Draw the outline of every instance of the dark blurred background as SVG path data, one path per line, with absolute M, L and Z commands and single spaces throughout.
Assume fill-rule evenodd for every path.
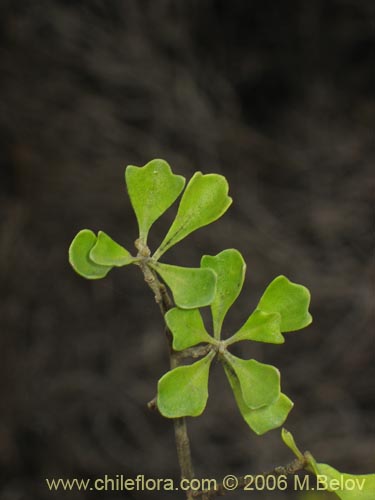
M 240 354 L 279 366 L 284 390 L 296 403 L 287 423 L 301 447 L 339 469 L 364 474 L 375 470 L 373 288 L 373 227 L 370 222 L 373 191 L 373 135 L 369 134 L 374 121 L 374 3 L 370 0 L 322 0 L 281 2 L 244 0 L 154 0 L 0 1 L 0 392 L 0 496 L 2 500 L 46 500 L 50 498 L 182 498 L 172 493 L 50 493 L 45 486 L 45 477 L 93 477 L 144 474 L 151 477 L 178 477 L 171 422 L 148 410 L 146 404 L 155 394 L 157 380 L 168 368 L 162 321 L 152 296 L 136 268 L 112 271 L 104 281 L 88 282 L 75 275 L 67 261 L 67 248 L 80 228 L 103 229 L 130 250 L 137 235 L 135 222 L 122 177 L 127 164 L 142 165 L 154 157 L 165 158 L 176 172 L 188 178 L 197 170 L 225 174 L 230 184 L 234 204 L 220 221 L 193 234 L 169 252 L 169 262 L 197 266 L 203 253 L 215 254 L 227 247 L 238 247 L 248 264 L 245 288 L 224 325 L 228 334 L 243 324 L 267 284 L 279 273 L 311 289 L 314 324 L 305 331 L 289 335 L 284 346 L 244 345 Z M 201 418 L 188 420 L 197 476 L 222 478 L 226 474 L 243 474 L 267 470 L 293 459 L 275 431 L 257 438 L 242 421 L 221 368 L 212 370 L 209 405 Z M 152 230 L 151 243 L 155 249 L 173 216 L 174 208 Z M 252 493 L 252 498 L 285 498 L 280 492 Z M 288 491 L 287 498 L 302 498 L 299 494 Z M 244 492 L 230 498 L 247 498 Z

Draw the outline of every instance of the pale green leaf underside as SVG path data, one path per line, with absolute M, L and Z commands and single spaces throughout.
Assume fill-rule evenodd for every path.
M 112 266 L 99 265 L 92 261 L 89 256 L 91 250 L 97 241 L 97 237 L 92 230 L 84 229 L 77 234 L 73 240 L 69 248 L 69 261 L 74 270 L 83 277 L 87 279 L 100 279 L 106 276 L 109 271 L 111 270 Z
M 284 276 L 278 276 L 268 286 L 260 300 L 257 307 L 260 311 L 271 313 L 279 313 L 281 316 L 281 321 L 280 328 L 281 332 L 295 331 L 303 328 L 307 326 L 312 322 L 312 318 L 308 310 L 310 301 L 310 295 L 309 291 L 306 287 L 291 282 Z
M 218 219 L 227 209 L 233 200 L 228 195 L 228 184 L 224 176 L 216 174 L 208 174 L 204 175 L 200 172 L 196 172 L 191 179 L 181 199 L 177 214 L 174 221 L 159 248 L 154 254 L 154 258 L 157 259 L 171 247 L 195 230 L 208 224 Z
M 251 409 L 257 409 L 274 403 L 280 397 L 280 374 L 277 368 L 273 366 L 261 363 L 253 359 L 245 360 L 239 358 L 231 354 L 227 351 L 225 354 L 225 360 L 230 366 L 237 377 L 241 390 L 243 399 L 247 407 Z
M 174 300 L 177 306 L 184 309 L 190 309 L 207 306 L 211 303 L 215 295 L 216 277 L 215 273 L 211 269 L 192 268 L 188 268 L 165 264 L 158 262 L 150 262 L 149 264 L 162 278 L 171 290 L 173 295 Z
M 256 410 L 246 410 L 244 417 L 248 424 L 259 436 L 271 430 L 280 427 L 284 423 L 293 407 L 293 403 L 285 394 L 281 393 L 278 399 L 273 404 Z
M 225 371 L 228 379 L 233 391 L 237 404 L 242 416 L 251 429 L 258 435 L 261 435 L 273 429 L 280 427 L 285 421 L 293 406 L 293 402 L 288 397 L 282 393 L 276 401 L 270 405 L 254 410 L 250 409 L 246 404 L 243 398 L 241 388 L 238 379 L 231 369 L 224 364 Z
M 325 487 L 327 491 L 333 492 L 342 500 L 373 500 L 375 497 L 375 474 L 358 475 L 354 475 L 346 473 L 341 473 L 329 465 L 325 464 L 317 463 L 312 455 L 308 454 L 309 469 L 316 475 L 320 486 L 320 488 Z
M 183 189 L 185 182 L 185 178 L 181 176 L 173 174 L 168 163 L 160 159 L 156 159 L 151 161 L 142 167 L 128 166 L 125 172 L 125 177 L 129 196 L 137 218 L 140 234 L 140 239 L 145 243 L 147 239 L 147 235 L 152 225 L 173 203 L 177 198 Z
M 317 463 L 314 457 L 308 451 L 304 454 L 308 464 L 306 469 L 315 474 L 319 484 L 319 488 L 335 493 L 341 500 L 373 500 L 375 497 L 375 474 L 355 475 L 340 472 L 327 464 Z M 299 450 L 291 433 L 283 429 L 281 435 L 284 442 L 298 458 L 304 458 L 300 450 Z
M 89 256 L 91 260 L 100 265 L 121 267 L 130 264 L 135 260 L 128 251 L 116 242 L 105 233 L 101 231 L 99 231 L 96 242 L 90 252 Z
M 164 417 L 173 418 L 177 418 L 187 416 L 198 416 L 204 411 L 208 397 L 208 380 L 210 365 L 215 353 L 211 352 L 199 361 L 187 366 L 180 366 L 168 372 L 159 380 L 158 387 L 157 406 L 160 412 Z
M 228 249 L 223 251 L 215 256 L 206 255 L 202 257 L 201 263 L 201 267 L 211 269 L 217 274 L 216 292 L 215 297 L 211 305 L 214 332 L 215 338 L 219 339 L 224 318 L 227 312 L 238 296 L 242 288 L 245 275 L 246 265 L 240 252 L 234 249 Z
M 317 463 L 316 466 L 318 473 L 318 478 L 320 485 L 325 485 L 327 490 L 333 492 L 342 500 L 373 500 L 375 497 L 375 474 L 359 475 L 353 475 L 346 473 L 341 473 L 329 465 L 325 464 Z
M 286 341 L 280 331 L 281 314 L 277 313 L 267 313 L 259 310 L 255 310 L 238 332 L 235 333 L 232 337 L 227 340 L 227 345 L 230 345 L 236 342 L 247 340 L 270 343 L 277 344 L 281 344 Z
M 178 308 L 173 308 L 166 313 L 165 318 L 166 323 L 173 336 L 173 350 L 180 351 L 192 347 L 203 342 L 212 343 L 213 339 L 207 332 L 204 325 L 201 315 L 198 309 L 185 310 Z

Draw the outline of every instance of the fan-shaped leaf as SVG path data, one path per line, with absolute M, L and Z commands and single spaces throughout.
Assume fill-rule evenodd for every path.
M 281 314 L 277 313 L 267 313 L 256 309 L 250 316 L 243 326 L 232 337 L 227 340 L 227 345 L 230 345 L 236 342 L 241 341 L 248 340 L 278 344 L 282 344 L 286 341 L 280 331 Z
M 135 260 L 128 251 L 116 242 L 105 233 L 101 231 L 99 231 L 96 242 L 90 252 L 89 256 L 91 260 L 100 265 L 121 267 L 131 263 Z
M 111 270 L 112 266 L 106 266 L 97 264 L 90 259 L 89 255 L 91 250 L 97 241 L 97 237 L 92 230 L 84 229 L 77 234 L 73 240 L 69 248 L 69 261 L 74 270 L 80 275 L 88 279 L 100 279 L 106 276 L 109 271 Z
M 181 351 L 188 348 L 203 342 L 212 343 L 213 339 L 207 332 L 204 325 L 201 315 L 198 309 L 185 310 L 178 308 L 173 308 L 166 313 L 165 318 L 166 323 L 173 336 L 173 349 L 177 351 Z
M 208 224 L 218 219 L 227 209 L 233 200 L 228 195 L 228 185 L 226 180 L 223 176 L 216 174 L 210 174 L 204 175 L 200 172 L 196 172 L 190 181 L 182 197 L 176 217 L 159 248 L 154 254 L 154 258 L 157 259 L 171 247 L 195 230 Z
M 163 416 L 170 418 L 175 418 L 187 416 L 198 416 L 203 412 L 207 402 L 208 396 L 208 378 L 210 365 L 215 353 L 211 352 L 200 360 L 188 366 L 180 366 L 168 372 L 159 380 L 158 387 L 157 405 L 160 412 Z
M 214 333 L 215 338 L 220 339 L 222 324 L 226 314 L 229 309 L 238 296 L 242 288 L 244 280 L 246 265 L 240 252 L 234 249 L 228 249 L 223 251 L 215 256 L 206 255 L 202 257 L 201 263 L 201 267 L 211 269 L 217 274 L 216 292 L 215 297 L 211 305 Z
M 130 166 L 126 167 L 125 176 L 129 196 L 137 218 L 141 240 L 146 243 L 148 232 L 152 225 L 172 204 L 177 198 L 183 189 L 185 182 L 185 178 L 181 176 L 173 174 L 168 163 L 160 159 L 156 159 L 151 161 L 142 167 Z
M 270 365 L 264 364 L 252 359 L 248 360 L 243 360 L 233 355 L 226 351 L 224 355 L 226 361 L 230 366 L 237 377 L 239 382 L 244 402 L 251 409 L 257 409 L 274 403 L 280 397 L 280 374 L 277 368 Z
M 210 304 L 214 298 L 216 282 L 216 275 L 212 270 L 199 268 L 187 268 L 156 262 L 150 262 L 150 266 L 159 274 L 171 290 L 177 306 L 184 309 L 191 309 L 206 306 Z
M 271 430 L 281 426 L 285 421 L 293 406 L 293 402 L 288 397 L 282 393 L 276 401 L 270 405 L 254 410 L 250 409 L 246 404 L 243 398 L 240 384 L 236 375 L 228 365 L 224 364 L 225 371 L 233 391 L 237 404 L 242 416 L 251 429 L 258 435 L 261 435 Z
M 279 313 L 281 316 L 281 321 L 280 328 L 281 332 L 295 331 L 303 328 L 311 324 L 312 318 L 308 310 L 310 299 L 310 293 L 306 287 L 291 282 L 284 276 L 277 276 L 269 285 L 265 291 L 258 304 L 257 308 L 264 312 L 271 313 Z

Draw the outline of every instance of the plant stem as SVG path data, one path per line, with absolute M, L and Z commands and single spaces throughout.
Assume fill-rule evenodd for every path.
M 236 477 L 237 483 L 236 488 L 231 489 L 227 489 L 223 483 L 217 484 L 215 489 L 193 492 L 193 498 L 195 500 L 201 498 L 205 500 L 210 500 L 218 496 L 223 496 L 236 490 L 243 488 L 253 480 L 251 475 Z M 284 466 L 275 467 L 272 471 L 265 473 L 255 475 L 264 476 L 270 476 L 291 475 L 304 469 L 308 462 L 306 456 L 307 452 L 305 452 L 302 458 L 295 459 L 290 463 Z
M 190 444 L 185 417 L 173 419 L 176 447 L 179 465 L 180 469 L 181 479 L 185 479 L 190 480 L 194 478 L 194 473 L 192 464 Z M 154 293 L 156 302 L 158 303 L 163 319 L 166 312 L 173 307 L 173 302 L 165 286 L 160 282 L 155 274 L 143 261 L 139 265 L 143 273 L 145 281 Z M 176 368 L 180 363 L 180 358 L 174 351 L 172 345 L 172 335 L 166 325 L 165 330 L 168 341 L 169 348 L 170 364 L 171 369 Z M 187 500 L 194 499 L 192 490 L 186 492 L 186 496 Z
M 180 468 L 181 478 L 190 480 L 194 478 L 194 473 L 192 463 L 189 437 L 185 418 L 173 418 L 177 455 Z M 159 306 L 163 318 L 167 311 L 175 306 L 164 284 L 159 281 L 154 271 L 150 269 L 145 261 L 141 260 L 138 264 L 142 271 L 146 282 L 155 295 L 155 299 Z M 224 483 L 219 483 L 215 489 L 200 491 L 194 491 L 190 490 L 186 492 L 186 496 L 187 500 L 209 500 L 218 496 L 223 496 L 233 490 L 226 489 Z M 172 345 L 172 334 L 166 325 L 165 330 L 168 341 L 170 361 L 170 365 L 171 369 L 176 368 L 184 357 L 195 357 L 203 354 L 202 348 L 189 349 L 185 356 L 174 351 Z M 285 466 L 276 467 L 273 471 L 262 474 L 263 476 L 275 475 L 290 475 L 304 469 L 307 464 L 306 453 Z M 250 481 L 250 475 L 235 478 L 239 481 L 235 489 L 243 489 Z M 148 405 L 151 410 L 157 407 L 156 398 L 154 398 Z

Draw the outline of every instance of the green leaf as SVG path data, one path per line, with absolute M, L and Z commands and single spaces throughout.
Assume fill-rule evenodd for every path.
M 310 293 L 306 287 L 291 282 L 284 276 L 277 276 L 269 285 L 265 291 L 258 304 L 257 308 L 264 312 L 273 313 L 278 312 L 281 316 L 281 323 L 280 328 L 281 332 L 287 332 L 299 330 L 307 326 L 312 322 L 312 318 L 308 310 L 310 299 Z
M 117 243 L 105 233 L 100 230 L 95 244 L 91 250 L 89 256 L 91 260 L 100 265 L 121 267 L 131 263 L 135 260 L 127 250 Z
M 315 459 L 310 452 L 308 452 L 308 451 L 304 453 L 305 458 L 307 462 L 306 470 L 315 474 L 316 475 L 320 474 L 319 473 L 318 465 Z
M 190 309 L 207 306 L 213 301 L 215 293 L 216 279 L 215 273 L 211 269 L 191 268 L 187 268 L 150 261 L 149 265 L 159 274 L 171 290 L 177 306 L 184 309 Z
M 223 321 L 227 312 L 240 293 L 243 285 L 246 269 L 246 265 L 240 252 L 234 249 L 228 249 L 223 251 L 215 256 L 206 255 L 202 257 L 201 263 L 201 267 L 211 269 L 217 274 L 216 294 L 211 306 L 213 321 L 214 335 L 218 340 L 220 337 Z
M 138 167 L 129 165 L 126 169 L 125 176 L 129 196 L 137 218 L 141 240 L 146 243 L 148 233 L 152 225 L 173 203 L 177 198 L 183 189 L 185 182 L 185 178 L 181 176 L 173 174 L 168 163 L 160 159 L 156 159 L 151 161 L 142 167 Z
M 318 483 L 320 488 L 325 487 L 328 491 L 333 492 L 342 500 L 373 500 L 375 497 L 375 474 L 358 475 L 354 475 L 346 473 L 342 473 L 327 464 L 315 463 L 315 472 L 317 475 Z
M 92 230 L 84 229 L 77 234 L 73 240 L 69 248 L 69 261 L 74 270 L 80 275 L 88 279 L 100 279 L 106 276 L 109 271 L 111 270 L 112 266 L 106 266 L 97 264 L 90 259 L 89 255 L 91 250 L 97 241 L 97 237 Z
M 256 309 L 250 316 L 243 326 L 230 338 L 226 342 L 227 346 L 237 342 L 247 340 L 277 344 L 281 344 L 286 341 L 280 331 L 281 314 L 277 313 L 267 313 Z
M 251 409 L 257 409 L 274 403 L 280 397 L 280 374 L 277 368 L 273 366 L 261 363 L 253 359 L 247 360 L 240 359 L 226 351 L 224 355 L 225 360 L 231 367 L 238 379 L 241 389 L 243 399 L 246 405 Z
M 204 411 L 208 397 L 208 378 L 210 365 L 215 353 L 211 352 L 200 360 L 188 366 L 180 366 L 166 373 L 159 381 L 158 386 L 157 407 L 162 415 L 169 418 L 175 418 L 187 416 L 198 416 Z
M 282 439 L 283 441 L 290 450 L 295 454 L 298 459 L 303 459 L 303 455 L 302 453 L 297 446 L 294 439 L 293 435 L 288 431 L 284 428 L 283 427 L 281 434 Z
M 289 432 L 283 429 L 281 434 L 284 442 L 299 459 L 305 458 L 308 464 L 305 468 L 317 476 L 318 484 L 318 489 L 335 493 L 341 500 L 373 500 L 375 497 L 375 474 L 358 475 L 354 475 L 346 473 L 341 473 L 329 465 L 316 462 L 315 458 L 308 451 L 303 455 L 296 445 L 293 435 Z
M 224 368 L 228 379 L 232 388 L 237 404 L 242 416 L 251 429 L 258 435 L 261 435 L 271 430 L 281 426 L 285 421 L 293 406 L 293 402 L 288 397 L 282 393 L 276 401 L 270 405 L 254 410 L 250 409 L 246 404 L 243 398 L 240 384 L 236 375 L 228 365 L 224 363 Z
M 246 418 L 244 417 L 250 427 L 259 435 L 263 434 L 271 430 L 279 427 L 284 423 L 293 407 L 293 403 L 285 394 L 281 393 L 278 399 L 271 405 L 252 411 L 246 412 Z
M 196 172 L 190 181 L 182 197 L 176 217 L 159 248 L 154 254 L 154 258 L 157 259 L 171 247 L 195 230 L 208 224 L 218 219 L 227 209 L 233 200 L 228 196 L 228 184 L 224 176 L 216 174 L 210 174 L 204 175 L 200 172 Z
M 207 333 L 200 313 L 198 309 L 185 310 L 178 308 L 173 308 L 166 313 L 165 318 L 166 323 L 173 336 L 173 350 L 180 351 L 204 342 L 208 343 L 212 343 L 213 341 L 212 337 Z

